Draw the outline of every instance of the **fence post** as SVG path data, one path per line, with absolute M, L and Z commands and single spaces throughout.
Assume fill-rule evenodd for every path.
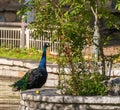
M 20 42 L 20 48 L 24 48 L 25 46 L 25 23 L 22 19 L 21 29 Z
M 26 48 L 30 49 L 28 48 L 30 48 L 29 45 L 30 41 L 29 43 L 30 35 L 30 30 L 26 28 L 25 35 L 26 33 Z

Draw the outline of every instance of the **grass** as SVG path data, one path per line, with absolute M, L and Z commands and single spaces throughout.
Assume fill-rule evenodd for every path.
M 21 59 L 30 60 L 39 61 L 42 55 L 42 51 L 38 50 L 34 48 L 30 49 L 24 48 L 25 49 L 16 48 L 12 49 L 8 48 L 0 48 L 0 57 L 9 58 Z M 48 54 L 49 49 L 48 48 L 47 55 L 47 61 L 49 62 L 53 62 L 53 63 L 57 61 L 57 60 L 56 56 L 54 56 L 50 54 Z M 120 62 L 120 53 L 117 58 L 116 56 L 115 60 L 114 58 L 114 63 L 119 62 Z
M 8 48 L 0 48 L 0 57 L 8 58 L 21 59 L 30 60 L 39 61 L 42 55 L 42 51 L 35 49 L 36 48 L 29 49 L 23 48 L 25 49 L 16 48 L 12 49 Z M 52 62 L 56 62 L 56 58 L 49 54 L 47 54 L 47 61 Z

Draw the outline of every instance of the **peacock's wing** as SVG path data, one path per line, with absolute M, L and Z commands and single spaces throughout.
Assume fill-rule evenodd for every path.
M 34 68 L 36 69 L 33 69 L 33 72 L 32 70 L 28 79 L 28 87 L 29 89 L 34 88 L 39 88 L 46 82 L 47 76 L 47 71 L 43 69 L 38 68 Z
M 30 76 L 30 74 L 31 74 L 33 70 L 28 70 L 30 71 L 27 71 L 25 75 L 19 80 L 13 84 L 12 83 L 13 89 L 14 90 L 16 91 L 17 90 L 26 90 L 28 85 L 28 80 Z
M 13 90 L 15 91 L 19 90 L 23 90 L 35 88 L 39 88 L 43 86 L 42 85 L 46 82 L 47 76 L 47 71 L 44 69 L 34 68 L 36 69 L 32 69 L 27 72 L 26 73 L 23 77 L 12 85 L 13 86 Z

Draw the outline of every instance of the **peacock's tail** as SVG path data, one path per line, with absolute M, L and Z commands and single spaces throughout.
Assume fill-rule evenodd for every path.
M 28 84 L 28 80 L 29 74 L 27 72 L 22 78 L 13 84 L 9 86 L 13 87 L 12 90 L 15 91 L 22 90 L 22 91 L 27 89 Z

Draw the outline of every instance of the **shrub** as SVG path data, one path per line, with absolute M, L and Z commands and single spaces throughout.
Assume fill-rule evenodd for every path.
M 107 89 L 103 83 L 101 82 L 103 81 L 105 77 L 99 73 L 95 73 L 89 74 L 84 73 L 80 74 L 75 74 L 75 75 L 70 77 L 69 79 L 66 79 L 66 85 L 65 82 L 62 84 L 60 85 L 63 85 L 59 87 L 63 90 L 64 90 L 64 94 L 71 95 L 86 96 L 90 96 L 101 95 L 105 95 L 107 91 Z

